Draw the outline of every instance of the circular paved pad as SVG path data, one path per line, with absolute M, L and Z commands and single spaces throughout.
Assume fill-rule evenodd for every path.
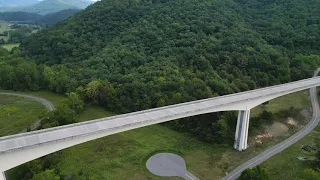
M 172 176 L 177 176 L 190 180 L 199 180 L 195 176 L 188 172 L 186 168 L 186 164 L 183 158 L 177 155 L 169 153 L 161 153 L 153 156 L 147 160 L 146 165 L 148 170 L 152 173 L 159 176 L 169 177 Z

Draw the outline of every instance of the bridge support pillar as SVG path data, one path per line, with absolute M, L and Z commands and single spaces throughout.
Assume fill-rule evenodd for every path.
M 250 110 L 246 110 L 242 111 L 239 111 L 238 115 L 236 131 L 235 136 L 234 148 L 238 150 L 238 151 L 242 151 L 246 149 L 247 147 L 248 132 L 250 115 Z

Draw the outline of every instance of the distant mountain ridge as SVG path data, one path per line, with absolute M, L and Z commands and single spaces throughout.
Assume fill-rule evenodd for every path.
M 20 6 L 28 6 L 39 3 L 39 0 L 0 0 L 0 7 L 5 7 Z
M 67 9 L 55 13 L 51 13 L 43 16 L 36 22 L 36 24 L 41 25 L 47 26 L 51 26 L 70 17 L 75 14 L 81 11 L 77 9 Z
M 13 6 L 8 3 L 12 3 L 18 4 L 18 1 L 22 1 L 20 0 L 9 1 L 7 0 L 0 0 L 0 12 L 14 12 L 21 11 L 30 13 L 34 13 L 42 15 L 44 15 L 61 11 L 67 9 L 84 9 L 88 6 L 94 2 L 95 1 L 87 0 L 45 0 L 41 1 L 35 0 L 27 0 L 20 4 L 20 6 Z M 37 1 L 36 5 L 33 1 Z
M 16 12 L 6 12 L 0 13 L 0 20 L 6 21 L 14 23 L 29 24 L 34 24 L 44 26 L 51 26 L 75 14 L 79 12 L 81 10 L 67 9 L 55 13 L 51 13 L 43 16 L 38 14 L 33 13 L 21 12 L 22 11 Z

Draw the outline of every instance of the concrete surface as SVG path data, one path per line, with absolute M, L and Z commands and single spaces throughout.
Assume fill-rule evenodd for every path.
M 146 165 L 147 169 L 152 173 L 158 176 L 169 177 L 177 176 L 185 179 L 186 180 L 199 180 L 198 178 L 189 172 L 188 172 L 186 168 L 186 164 L 183 158 L 177 155 L 169 153 L 162 153 L 154 155 L 147 160 Z

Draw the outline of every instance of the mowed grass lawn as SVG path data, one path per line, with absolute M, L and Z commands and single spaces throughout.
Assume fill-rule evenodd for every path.
M 102 138 L 69 148 L 61 151 L 61 155 L 57 167 L 64 176 L 71 176 L 75 179 L 79 180 L 94 179 L 100 179 L 123 180 L 127 179 L 134 180 L 144 180 L 181 179 L 176 177 L 159 177 L 152 174 L 145 167 L 146 160 L 152 155 L 161 152 L 172 152 L 181 155 L 186 161 L 188 170 L 202 180 L 211 180 L 220 179 L 228 172 L 250 158 L 258 154 L 265 149 L 267 145 L 256 147 L 250 147 L 246 152 L 238 152 L 230 146 L 216 146 L 212 144 L 204 143 L 187 134 L 180 133 L 172 130 L 162 125 L 153 125 Z M 265 109 L 275 112 L 281 110 L 290 108 L 290 106 L 297 108 L 304 108 L 310 104 L 308 101 L 309 92 L 299 92 L 294 94 L 270 101 L 267 106 L 254 108 L 253 113 L 258 113 Z M 100 107 L 92 106 L 87 106 L 82 114 L 79 116 L 78 121 L 85 121 L 114 115 Z M 43 92 L 31 94 L 43 97 L 47 95 L 52 99 L 52 93 Z M 9 177 L 13 177 L 14 171 L 8 171 Z M 9 180 L 14 180 L 14 178 L 9 178 Z
M 12 96 L 0 95 L 0 136 L 3 136 L 15 134 L 28 127 L 34 123 L 45 109 L 45 106 L 40 103 L 40 102 L 33 100 L 25 98 Z
M 1 46 L 9 51 L 10 51 L 15 47 L 19 47 L 20 44 L 18 43 L 14 43 L 16 44 L 7 44 L 1 45 Z

